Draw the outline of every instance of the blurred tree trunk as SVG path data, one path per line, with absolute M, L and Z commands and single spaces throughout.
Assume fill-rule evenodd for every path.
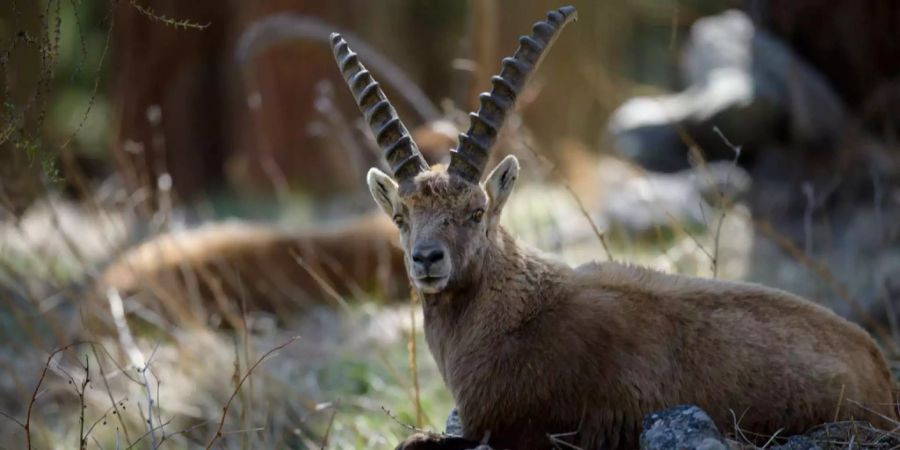
M 362 190 L 364 170 L 377 162 L 378 152 L 368 152 L 369 140 L 356 125 L 362 119 L 335 65 L 330 46 L 322 41 L 292 39 L 280 41 L 261 50 L 242 68 L 244 101 L 237 122 L 248 125 L 240 128 L 239 151 L 232 167 L 232 175 L 243 185 L 267 187 L 279 183 L 278 178 L 283 176 L 295 186 L 321 194 L 335 191 L 358 192 Z M 360 0 L 348 0 L 324 2 L 309 0 L 282 0 L 243 7 L 237 30 L 245 30 L 255 22 L 285 12 L 316 18 L 337 30 L 346 30 L 376 49 L 393 62 L 434 99 L 449 95 L 452 76 L 449 56 L 458 50 L 458 40 L 451 37 L 460 33 L 465 9 L 454 4 L 410 0 L 373 3 Z M 327 118 L 315 108 L 323 82 L 330 84 L 338 118 L 345 122 L 338 130 L 326 127 Z M 422 124 L 422 117 L 414 113 L 392 86 L 379 77 L 378 69 L 369 65 L 409 128 Z M 354 140 L 360 145 L 348 148 L 342 138 Z M 275 167 L 282 173 L 271 173 Z
M 203 0 L 153 0 L 139 4 L 157 15 L 209 25 L 202 30 L 177 28 L 154 19 L 127 2 L 117 2 L 116 7 L 116 23 L 113 40 L 113 105 L 116 113 L 112 131 L 112 152 L 128 188 L 132 191 L 146 187 L 152 195 L 162 173 L 171 174 L 174 189 L 181 197 L 191 198 L 222 181 L 224 155 L 229 144 L 227 132 L 228 120 L 227 84 L 231 73 L 228 69 L 228 57 L 224 45 L 230 26 L 231 2 Z
M 339 73 L 335 68 L 330 48 L 322 42 L 292 39 L 274 43 L 251 55 L 244 67 L 238 68 L 242 80 L 236 92 L 240 99 L 240 104 L 236 112 L 236 123 L 242 124 L 237 130 L 235 155 L 229 165 L 231 179 L 243 187 L 255 190 L 268 190 L 287 187 L 288 182 L 313 192 L 345 191 L 356 187 L 347 164 L 349 159 L 331 135 L 311 132 L 312 124 L 319 119 L 314 108 L 318 82 L 328 80 L 335 88 L 342 89 Z M 346 7 L 348 2 L 323 2 L 311 0 L 286 0 L 241 5 L 236 34 L 274 14 L 289 12 L 326 19 L 335 17 L 339 6 Z
M 161 172 L 171 173 L 177 193 L 183 200 L 229 183 L 261 192 L 292 186 L 319 193 L 360 191 L 364 167 L 376 163 L 377 152 L 350 156 L 331 130 L 314 129 L 324 118 L 314 107 L 323 80 L 332 84 L 336 106 L 356 139 L 366 139 L 354 125 L 360 116 L 334 64 L 329 45 L 321 41 L 288 39 L 263 47 L 240 67 L 235 62 L 235 42 L 249 26 L 274 14 L 288 12 L 316 18 L 339 29 L 350 30 L 391 59 L 435 99 L 450 95 L 453 76 L 449 63 L 458 50 L 465 5 L 402 0 L 376 4 L 360 0 L 322 1 L 306 0 L 278 0 L 263 2 L 148 0 L 140 4 L 160 15 L 211 25 L 203 30 L 181 30 L 155 21 L 125 2 L 118 4 L 114 70 L 117 119 L 112 140 L 118 166 L 131 189 L 155 186 Z M 422 123 L 388 86 L 384 87 L 411 128 Z M 360 164 L 348 164 L 359 158 Z
M 0 10 L 0 40 L 3 44 L 3 51 L 0 55 L 0 126 L 0 207 L 0 219 L 5 210 L 17 216 L 22 214 L 33 201 L 43 194 L 44 190 L 41 178 L 45 167 L 41 164 L 52 159 L 42 142 L 39 126 L 45 111 L 47 82 L 41 72 L 42 52 L 45 48 L 41 43 L 42 30 L 40 2 L 1 2 Z

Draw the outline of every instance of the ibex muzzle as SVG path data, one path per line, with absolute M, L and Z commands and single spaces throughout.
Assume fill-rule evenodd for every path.
M 412 269 L 411 274 L 414 281 L 420 289 L 427 292 L 432 291 L 439 291 L 445 286 L 451 271 L 451 264 L 448 258 L 445 257 L 446 253 L 443 243 L 436 241 L 429 241 L 416 245 L 413 249 L 411 257 L 412 261 Z

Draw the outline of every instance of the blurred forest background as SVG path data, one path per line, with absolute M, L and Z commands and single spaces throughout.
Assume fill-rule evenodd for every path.
M 535 21 L 560 4 L 542 0 L 370 1 L 5 0 L 0 7 L 0 356 L 0 448 L 387 448 L 417 427 L 440 430 L 452 404 L 422 339 L 420 311 L 409 291 L 392 223 L 377 213 L 364 184 L 365 171 L 384 162 L 335 66 L 327 36 L 340 30 L 383 86 L 430 162 L 443 161 L 499 65 Z M 900 145 L 900 4 L 888 1 L 643 0 L 602 2 L 573 0 L 580 18 L 564 32 L 521 96 L 492 157 L 517 154 L 526 171 L 503 220 L 523 240 L 575 264 L 608 259 L 644 264 L 668 272 L 762 282 L 812 298 L 871 330 L 893 362 L 900 361 Z

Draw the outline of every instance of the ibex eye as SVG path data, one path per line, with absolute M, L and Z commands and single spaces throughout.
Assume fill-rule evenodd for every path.
M 480 223 L 482 219 L 484 214 L 484 210 L 482 209 L 478 209 L 472 214 L 471 219 L 472 221 L 476 223 Z
M 393 216 L 393 220 L 395 224 L 399 227 L 401 227 L 404 225 L 404 221 L 403 216 L 398 214 L 398 215 Z

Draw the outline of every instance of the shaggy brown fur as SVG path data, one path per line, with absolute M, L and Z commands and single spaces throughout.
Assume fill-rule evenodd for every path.
M 108 267 L 99 279 L 98 286 L 102 292 L 112 286 L 126 295 L 146 291 L 152 294 L 153 303 L 159 302 L 167 316 L 190 314 L 191 300 L 198 297 L 208 308 L 228 315 L 240 311 L 240 299 L 249 310 L 258 309 L 279 312 L 281 317 L 289 317 L 299 306 L 335 300 L 323 289 L 322 280 L 342 295 L 365 293 L 384 295 L 388 298 L 407 298 L 409 289 L 400 251 L 396 246 L 397 230 L 390 221 L 379 214 L 364 216 L 330 229 L 298 233 L 290 233 L 269 226 L 238 223 L 208 225 L 192 230 L 161 235 L 127 252 Z M 311 271 L 323 278 L 317 281 Z M 299 263 L 296 254 L 307 267 Z
M 396 186 L 386 174 L 370 172 L 370 186 L 378 203 L 392 216 L 400 215 L 402 247 L 408 254 L 422 238 L 444 242 L 453 272 L 440 292 L 423 292 L 426 339 L 439 369 L 457 404 L 468 440 L 474 443 L 487 436 L 495 448 L 530 449 L 550 447 L 549 434 L 566 434 L 560 439 L 586 449 L 636 447 L 643 415 L 686 402 L 702 406 L 722 429 L 732 429 L 736 417 L 744 430 L 765 434 L 792 434 L 833 419 L 842 388 L 845 395 L 840 417 L 864 418 L 880 426 L 887 421 L 847 402 L 852 399 L 886 417 L 895 419 L 890 372 L 882 354 L 866 332 L 826 309 L 789 293 L 753 284 L 668 275 L 618 263 L 592 263 L 574 269 L 522 246 L 496 222 L 519 168 L 513 159 L 507 158 L 481 186 L 465 183 L 439 167 L 419 175 L 411 184 Z M 398 448 L 454 448 L 459 440 L 416 435 Z M 469 221 L 472 211 L 486 209 L 484 221 Z

